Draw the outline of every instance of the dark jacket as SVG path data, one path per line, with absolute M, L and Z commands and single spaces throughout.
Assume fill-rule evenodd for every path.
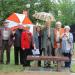
M 14 39 L 15 37 L 14 42 L 14 46 L 17 47 L 21 47 L 21 34 L 23 30 L 21 29 L 17 29 L 14 35 Z

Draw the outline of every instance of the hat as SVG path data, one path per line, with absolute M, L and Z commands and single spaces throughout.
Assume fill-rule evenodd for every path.
M 18 25 L 19 28 L 23 28 L 23 25 Z
M 69 29 L 70 31 L 70 26 L 65 26 L 64 29 Z
M 25 30 L 29 30 L 30 28 L 30 26 L 26 26 L 25 29 Z

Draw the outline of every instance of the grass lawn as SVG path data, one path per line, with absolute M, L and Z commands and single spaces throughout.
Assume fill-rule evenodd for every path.
M 23 69 L 22 65 L 17 65 L 19 66 L 15 65 L 14 64 L 14 51 L 12 47 L 11 52 L 10 56 L 11 54 L 10 58 L 11 60 L 9 61 L 11 61 L 9 65 L 3 64 L 4 65 L 0 64 L 0 72 L 22 72 L 23 70 Z M 75 64 L 72 64 L 71 71 L 74 72 L 75 72 Z M 4 64 L 6 61 L 6 54 L 4 52 Z M 31 64 L 33 65 L 32 62 Z M 74 55 L 73 57 L 75 57 Z
M 8 65 L 6 65 L 6 52 L 4 52 L 4 64 L 0 64 L 0 72 L 18 72 L 22 71 L 23 68 L 22 65 L 17 65 L 19 66 L 15 65 L 14 64 L 14 51 L 12 47 L 11 52 L 10 56 L 11 54 L 10 59 L 10 64 Z
M 75 64 L 73 64 L 71 70 L 71 71 L 75 73 Z

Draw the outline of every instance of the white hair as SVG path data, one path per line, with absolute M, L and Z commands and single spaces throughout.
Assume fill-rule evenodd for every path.
M 70 31 L 70 26 L 65 26 L 64 29 L 69 29 Z

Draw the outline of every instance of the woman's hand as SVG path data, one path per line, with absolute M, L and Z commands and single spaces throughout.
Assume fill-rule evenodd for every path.
M 25 50 L 25 48 L 22 48 L 22 50 Z
M 71 55 L 74 55 L 74 51 L 72 49 L 71 51 Z

